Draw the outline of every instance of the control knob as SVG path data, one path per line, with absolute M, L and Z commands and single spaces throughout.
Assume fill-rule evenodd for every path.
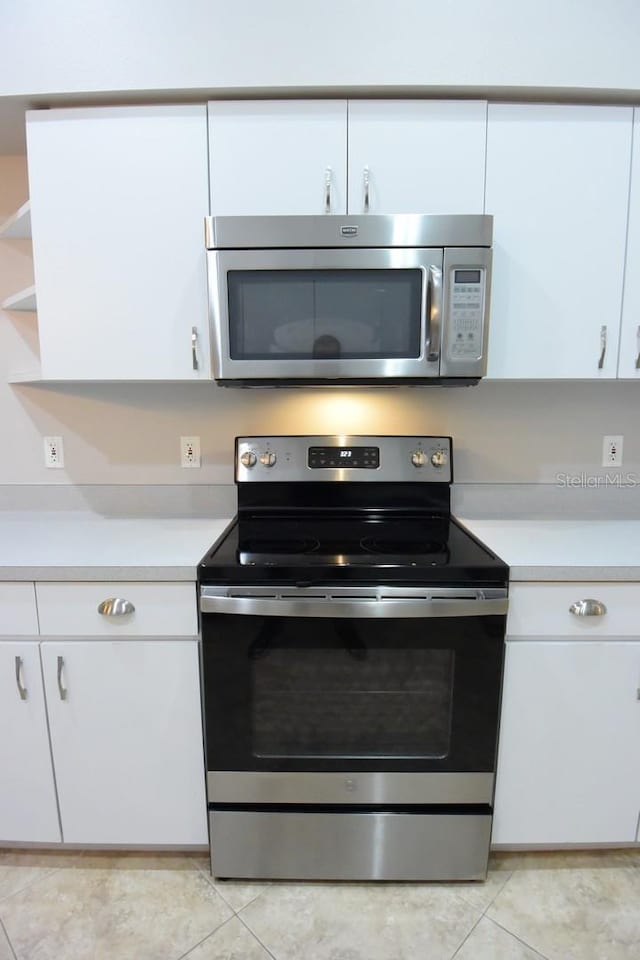
M 411 461 L 415 468 L 422 468 L 427 461 L 427 455 L 422 451 L 415 451 L 411 453 Z
M 446 465 L 448 461 L 447 453 L 443 450 L 438 450 L 433 453 L 431 457 L 431 461 L 432 465 L 436 468 L 440 468 Z
M 244 467 L 251 468 L 256 464 L 257 460 L 256 454 L 251 451 L 246 451 L 241 454 L 240 459 L 241 463 Z
M 277 458 L 276 454 L 270 451 L 266 451 L 258 458 L 261 464 L 266 467 L 271 467 L 275 465 Z

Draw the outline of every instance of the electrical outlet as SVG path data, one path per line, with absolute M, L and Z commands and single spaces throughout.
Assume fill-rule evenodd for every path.
M 46 468 L 64 468 L 64 458 L 63 439 L 59 435 L 58 437 L 44 437 L 44 460 Z
M 189 437 L 180 437 L 181 465 L 184 468 L 200 468 L 201 464 L 200 451 L 200 438 L 196 436 Z
M 622 466 L 623 448 L 623 436 L 604 436 L 603 443 L 602 467 L 617 467 Z

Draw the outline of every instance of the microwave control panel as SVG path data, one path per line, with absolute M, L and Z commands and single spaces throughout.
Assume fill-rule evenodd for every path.
M 483 342 L 485 287 L 485 271 L 481 268 L 471 268 L 465 269 L 453 268 L 451 274 L 449 309 L 450 315 L 449 353 L 453 360 L 479 360 L 483 353 Z

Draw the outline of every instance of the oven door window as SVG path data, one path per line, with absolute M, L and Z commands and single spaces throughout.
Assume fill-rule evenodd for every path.
M 208 614 L 203 625 L 203 653 L 208 763 L 209 770 L 446 770 L 450 771 L 493 770 L 504 644 L 504 617 L 474 617 L 395 620 L 267 617 Z
M 309 360 L 418 358 L 421 350 L 421 308 L 423 273 L 420 269 L 389 269 L 231 270 L 227 272 L 230 355 L 233 360 Z
M 262 758 L 368 758 L 392 756 L 406 758 L 444 758 L 450 749 L 454 665 L 455 657 L 451 650 L 369 648 L 360 637 L 357 625 L 337 620 L 324 648 L 297 650 L 294 658 L 286 647 L 280 646 L 251 661 L 251 738 L 253 755 Z

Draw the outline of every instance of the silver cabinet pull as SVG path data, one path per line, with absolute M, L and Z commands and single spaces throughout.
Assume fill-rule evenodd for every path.
M 365 166 L 363 170 L 363 182 L 364 196 L 363 203 L 364 213 L 369 213 L 370 205 L 370 174 L 369 167 Z
M 22 680 L 23 662 L 22 658 L 19 656 L 15 656 L 15 670 L 16 682 L 20 699 L 24 701 L 27 700 L 28 692 Z
M 117 598 L 110 598 L 101 602 L 98 606 L 97 610 L 100 615 L 111 617 L 116 617 L 128 615 L 135 612 L 135 607 L 133 603 L 125 599 Z
M 332 173 L 332 169 L 329 165 L 325 171 L 325 200 L 324 205 L 325 213 L 329 214 L 331 211 L 331 191 Z
M 635 368 L 636 370 L 640 370 L 640 324 L 637 328 L 636 340 L 637 356 L 636 355 Z
M 605 360 L 607 344 L 607 325 L 602 325 L 600 333 L 600 355 L 598 363 L 598 369 L 603 369 Z
M 64 666 L 64 660 L 62 656 L 57 656 L 57 682 L 60 698 L 63 701 L 67 699 L 67 694 L 68 692 L 62 681 L 62 674 Z
M 607 613 L 607 609 L 604 603 L 590 598 L 574 602 L 569 608 L 569 612 L 580 617 L 603 616 Z
M 192 362 L 193 370 L 197 371 L 199 367 L 197 352 L 198 334 L 197 327 L 193 326 L 191 334 L 192 358 Z

